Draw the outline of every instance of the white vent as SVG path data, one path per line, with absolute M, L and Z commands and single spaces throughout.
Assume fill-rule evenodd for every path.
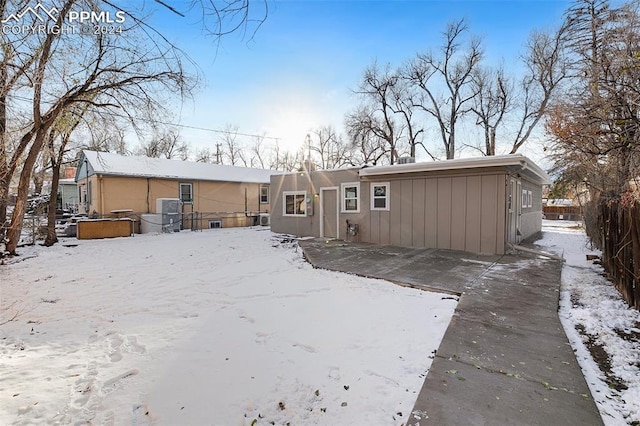
M 259 222 L 261 226 L 269 226 L 270 224 L 270 215 L 267 213 L 263 213 L 259 214 Z
M 397 159 L 397 164 L 404 164 L 415 163 L 415 157 L 401 157 Z

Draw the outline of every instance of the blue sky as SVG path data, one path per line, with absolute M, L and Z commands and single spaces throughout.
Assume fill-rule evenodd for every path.
M 204 80 L 194 99 L 181 107 L 179 121 L 184 125 L 221 130 L 228 124 L 236 125 L 242 133 L 254 134 L 258 133 L 277 138 L 282 146 L 292 149 L 302 145 L 307 132 L 322 125 L 332 125 L 342 132 L 344 115 L 355 107 L 357 100 L 352 94 L 365 68 L 375 60 L 382 64 L 400 65 L 418 53 L 437 48 L 442 41 L 440 35 L 450 21 L 466 18 L 471 33 L 483 39 L 487 65 L 503 65 L 516 71 L 518 58 L 531 31 L 535 29 L 548 29 L 558 25 L 569 2 L 560 0 L 446 1 L 429 0 L 415 1 L 379 0 L 375 1 L 273 0 L 268 2 L 269 12 L 267 19 L 251 39 L 238 33 L 226 37 L 218 44 L 202 35 L 194 17 L 183 18 L 166 11 L 159 11 L 157 17 L 163 30 L 198 63 Z M 218 134 L 201 130 L 182 128 L 181 134 L 194 148 L 213 147 L 219 138 Z

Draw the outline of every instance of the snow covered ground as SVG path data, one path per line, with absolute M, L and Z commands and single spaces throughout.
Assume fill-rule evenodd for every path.
M 629 308 L 611 283 L 603 277 L 603 267 L 586 260 L 586 254 L 601 254 L 595 250 L 591 250 L 586 236 L 579 223 L 560 221 L 544 221 L 543 226 L 543 239 L 537 243 L 565 256 L 566 262 L 563 266 L 559 315 L 601 414 L 606 425 L 614 426 L 631 424 L 640 425 L 640 312 Z
M 412 407 L 457 303 L 448 296 L 406 288 L 382 281 L 314 269 L 304 261 L 296 246 L 262 228 L 217 230 L 88 241 L 67 240 L 51 248 L 23 248 L 16 262 L 0 268 L 0 424 L 203 424 L 250 425 L 289 424 L 403 424 Z
M 456 304 L 447 296 L 400 287 L 383 281 L 312 269 L 292 243 L 262 228 L 217 230 L 91 241 L 68 240 L 51 248 L 25 247 L 11 265 L 0 266 L 0 424 L 256 424 L 402 424 L 412 407 Z M 638 424 L 640 420 L 640 313 L 627 307 L 613 286 L 602 275 L 602 268 L 585 257 L 594 253 L 578 223 L 544 221 L 544 238 L 537 243 L 565 256 L 559 314 L 606 425 Z

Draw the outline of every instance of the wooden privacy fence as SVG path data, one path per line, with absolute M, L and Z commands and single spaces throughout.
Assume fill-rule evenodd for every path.
M 578 206 L 543 206 L 543 213 L 545 219 L 554 220 L 566 220 L 577 221 L 582 220 L 582 208 Z
M 604 199 L 597 206 L 597 229 L 602 234 L 597 237 L 592 234 L 592 240 L 599 240 L 602 251 L 602 263 L 614 284 L 625 300 L 631 307 L 640 310 L 640 286 L 638 280 L 640 276 L 640 203 L 636 201 L 630 206 L 625 205 L 616 199 Z

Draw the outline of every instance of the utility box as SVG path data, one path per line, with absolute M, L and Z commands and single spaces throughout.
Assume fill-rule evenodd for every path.
M 156 198 L 156 213 L 161 215 L 162 230 L 165 232 L 179 232 L 181 227 L 181 210 L 180 212 L 181 202 L 179 198 Z
M 141 234 L 152 233 L 162 233 L 163 229 L 162 220 L 162 214 L 141 214 Z
M 268 213 L 260 213 L 259 216 L 259 224 L 262 226 L 269 226 L 270 224 L 270 214 Z

